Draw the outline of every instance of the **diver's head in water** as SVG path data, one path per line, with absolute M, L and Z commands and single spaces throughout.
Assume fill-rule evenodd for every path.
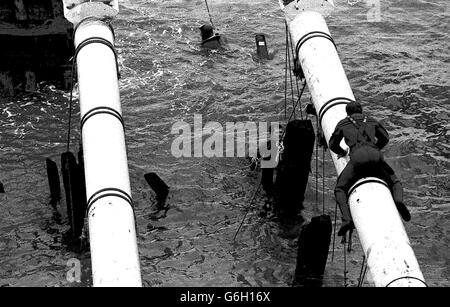
M 353 114 L 357 113 L 362 114 L 362 107 L 360 103 L 358 102 L 349 102 L 351 103 L 347 104 L 346 109 L 347 115 L 350 116 Z
M 206 25 L 203 25 L 199 28 L 201 32 L 202 37 L 202 41 L 201 43 L 202 47 L 204 47 L 208 49 L 217 49 L 221 47 L 222 45 L 222 37 L 218 33 L 214 33 L 214 28 L 210 25 L 204 24 Z
M 214 31 L 212 26 L 210 25 L 204 24 L 199 28 L 201 32 L 202 38 L 203 41 L 214 36 Z

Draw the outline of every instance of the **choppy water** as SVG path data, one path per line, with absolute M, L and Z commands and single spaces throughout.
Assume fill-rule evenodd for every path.
M 209 20 L 202 0 L 156 1 L 124 1 L 120 16 L 114 23 L 122 73 L 120 84 L 125 122 L 133 197 L 135 201 L 142 272 L 145 286 L 285 286 L 290 283 L 295 265 L 296 245 L 277 224 L 260 218 L 258 209 L 251 210 L 235 244 L 232 239 L 258 181 L 258 174 L 249 170 L 245 159 L 173 158 L 170 153 L 171 127 L 176 120 L 192 122 L 194 113 L 203 114 L 204 121 L 242 121 L 277 120 L 282 112 L 284 92 L 284 20 L 276 1 L 209 1 L 215 24 L 227 40 L 226 49 L 217 51 L 205 51 L 200 48 L 198 27 Z M 335 1 L 338 7 L 328 23 L 355 95 L 363 102 L 365 108 L 385 125 L 392 137 L 384 155 L 403 181 L 413 220 L 405 226 L 428 285 L 450 285 L 449 100 L 449 2 L 445 0 L 427 1 L 419 0 L 405 1 L 381 0 L 381 22 L 367 22 L 367 7 L 362 3 L 351 6 L 345 1 Z M 81 258 L 84 271 L 82 285 L 89 285 L 89 254 L 78 255 L 68 250 L 62 242 L 62 233 L 68 229 L 63 201 L 60 208 L 62 217 L 59 221 L 49 206 L 45 158 L 50 157 L 59 162 L 59 154 L 64 151 L 68 94 L 43 85 L 39 93 L 0 99 L 0 180 L 4 183 L 7 194 L 0 194 L 0 286 L 71 286 L 66 279 L 66 262 L 71 258 Z M 143 174 L 155 171 L 172 187 L 166 216 L 158 220 L 151 220 L 154 195 L 144 181 Z M 340 287 L 343 283 L 343 249 L 338 243 L 335 262 L 328 265 L 324 285 Z M 269 48 L 276 55 L 272 61 L 259 63 L 252 60 L 255 52 L 254 34 L 265 32 Z M 362 255 L 361 247 L 355 242 L 355 249 L 349 256 L 349 286 L 357 283 Z M 319 213 L 321 206 L 315 203 L 315 163 L 307 191 L 305 217 Z M 332 191 L 335 180 L 334 168 L 328 156 L 326 160 L 326 195 L 327 211 L 332 212 L 334 205 Z M 261 207 L 264 198 L 261 193 L 256 202 Z M 76 145 L 79 135 L 78 128 L 72 140 Z

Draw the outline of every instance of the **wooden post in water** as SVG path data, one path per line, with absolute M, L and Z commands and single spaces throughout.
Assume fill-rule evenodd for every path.
M 65 17 L 76 26 L 75 43 L 78 53 L 76 59 L 80 97 L 82 139 L 83 143 L 86 184 L 86 191 L 88 203 L 89 233 L 94 286 L 142 286 L 130 185 L 124 131 L 124 124 L 122 116 L 118 82 L 118 71 L 114 47 L 114 36 L 112 30 L 104 20 L 113 18 L 118 12 L 117 1 L 111 1 L 112 6 L 99 2 L 89 2 L 80 0 L 78 5 L 72 8 L 64 4 Z
M 346 117 L 345 105 L 355 99 L 338 55 L 335 45 L 323 16 L 330 13 L 334 8 L 329 1 L 321 0 L 305 0 L 300 2 L 294 1 L 284 6 L 281 0 L 280 4 L 285 14 L 293 44 L 296 48 L 295 53 L 302 67 L 327 144 L 338 122 Z M 390 192 L 385 182 L 376 178 L 364 178 L 356 183 L 351 189 L 349 199 L 350 209 L 368 264 L 371 275 L 376 286 L 401 286 L 422 287 L 426 285 L 422 274 Z M 338 159 L 335 154 L 331 153 L 337 173 L 341 173 L 348 161 L 344 159 Z

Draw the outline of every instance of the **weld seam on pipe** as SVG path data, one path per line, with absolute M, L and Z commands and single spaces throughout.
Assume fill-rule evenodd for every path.
M 312 31 L 302 36 L 296 45 L 296 53 L 298 54 L 300 50 L 300 49 L 304 43 L 313 38 L 321 37 L 326 39 L 332 42 L 336 49 L 337 49 L 336 45 L 333 39 L 330 34 L 327 33 L 322 31 Z
M 92 206 L 99 200 L 105 197 L 113 196 L 118 197 L 123 199 L 128 202 L 134 211 L 134 207 L 132 199 L 130 195 L 124 191 L 120 189 L 114 188 L 106 188 L 98 191 L 93 194 L 89 199 L 87 205 L 87 212 L 89 212 Z M 104 193 L 106 194 L 101 194 Z
M 355 189 L 356 191 L 356 189 L 360 186 L 366 183 L 377 183 L 381 184 L 385 186 L 389 189 L 389 187 L 386 182 L 379 178 L 375 177 L 370 177 L 368 178 L 364 178 L 355 183 L 349 190 L 348 193 L 349 197 Z
M 426 288 L 427 287 L 428 287 L 427 283 L 419 278 L 412 276 L 403 276 L 398 278 L 397 278 L 393 280 L 386 285 L 386 287 L 388 287 L 392 284 L 402 279 L 411 279 L 416 280 L 424 284 Z
M 94 204 L 98 201 L 106 197 L 115 197 L 120 198 L 126 201 L 130 206 L 133 210 L 134 211 L 133 203 L 128 199 L 122 195 L 117 193 L 106 193 L 94 199 L 90 205 L 89 205 L 87 209 L 88 211 L 89 212 Z
M 109 41 L 101 37 L 92 37 L 86 39 L 80 43 L 77 47 L 75 51 L 74 60 L 75 61 L 80 51 L 85 47 L 91 44 L 101 44 L 108 47 L 113 53 L 115 58 L 117 74 L 119 80 L 120 78 L 120 73 L 118 60 L 118 55 L 113 44 Z M 114 32 L 113 34 L 113 40 L 114 38 Z
M 105 114 L 114 116 L 116 118 L 120 121 L 123 128 L 125 129 L 125 126 L 124 121 L 122 116 L 118 111 L 114 109 L 109 107 L 104 106 L 102 107 L 98 107 L 94 108 L 89 111 L 82 117 L 80 126 L 81 126 L 80 130 L 82 130 L 87 120 L 97 115 Z
M 326 112 L 330 110 L 333 107 L 338 105 L 342 105 L 342 104 L 346 105 L 351 102 L 355 102 L 352 99 L 344 97 L 337 97 L 332 99 L 331 99 L 323 104 L 320 109 L 319 112 L 319 122 L 321 123 L 324 116 Z

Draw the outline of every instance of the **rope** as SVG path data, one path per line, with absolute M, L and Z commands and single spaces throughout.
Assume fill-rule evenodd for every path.
M 361 267 L 360 275 L 358 281 L 358 287 L 362 287 L 365 277 L 367 269 L 366 260 L 365 254 L 364 256 L 363 254 L 363 259 Z
M 288 51 L 288 55 L 289 61 L 288 59 L 289 67 L 289 75 L 290 79 L 291 95 L 293 109 L 294 119 L 296 118 L 295 111 L 296 105 L 294 97 L 294 90 L 292 76 L 291 58 L 291 53 L 288 47 L 287 46 Z
M 68 152 L 70 148 L 71 125 L 72 118 L 72 114 L 73 94 L 74 83 L 75 67 L 75 55 L 72 59 L 71 77 L 70 96 L 69 104 L 68 117 L 68 128 L 67 139 L 66 152 Z
M 214 26 L 212 18 L 210 12 L 207 0 L 205 0 L 205 2 L 207 10 L 211 24 L 214 29 L 216 27 Z
M 261 180 L 260 182 L 252 197 L 250 202 L 248 206 L 245 214 L 234 236 L 233 241 L 235 241 L 236 237 L 240 230 L 245 220 L 247 215 L 249 212 L 251 208 L 251 206 L 258 192 L 259 191 L 262 184 Z
M 325 214 L 325 147 L 323 147 L 322 154 L 322 200 L 323 214 Z
M 336 232 L 337 216 L 337 201 L 335 205 L 334 223 L 333 237 L 332 252 L 332 263 L 334 260 L 335 246 L 336 236 Z
M 306 80 L 303 84 L 302 90 L 301 90 L 299 98 L 296 103 L 294 108 L 294 110 L 296 106 L 297 106 L 300 101 L 300 99 L 303 93 L 305 88 L 306 88 Z M 286 132 L 286 129 L 284 129 L 283 133 L 280 139 L 281 139 L 281 141 L 283 140 Z M 294 113 L 295 112 L 291 112 L 291 114 L 288 120 L 286 121 L 288 122 L 290 121 Z
M 318 202 L 319 204 L 318 197 L 318 184 L 319 186 L 318 179 L 318 172 L 319 174 L 318 167 L 318 156 L 319 146 L 319 142 L 320 141 L 316 140 L 315 161 L 316 167 L 316 194 L 316 208 L 318 208 Z M 316 116 L 316 129 L 317 137 L 319 134 L 319 129 L 318 120 Z
M 362 281 L 360 287 L 362 287 L 364 282 L 365 278 L 368 268 L 368 264 L 366 264 L 364 270 L 362 278 Z
M 300 103 L 300 110 L 302 120 L 303 118 L 303 114 L 301 104 L 301 98 L 306 87 L 306 79 L 303 83 L 302 89 L 300 91 L 298 84 L 298 80 L 296 79 L 298 99 L 295 103 L 294 96 L 294 89 L 292 79 L 292 73 L 291 58 L 289 48 L 289 43 L 292 48 L 292 41 L 291 44 L 289 39 L 288 30 L 288 25 L 286 21 L 285 23 L 286 48 L 285 57 L 285 86 L 284 109 L 284 119 L 286 123 L 290 122 L 293 116 L 296 117 L 295 110 Z M 292 99 L 293 109 L 289 117 L 286 122 L 287 112 L 287 75 L 288 65 L 289 67 L 289 72 L 291 87 L 291 95 Z M 287 129 L 284 129 L 283 133 L 280 139 L 282 143 Z
M 319 204 L 319 198 L 318 193 L 319 193 L 318 189 L 319 183 L 318 179 L 319 173 L 318 156 L 319 148 L 319 144 L 321 140 L 321 135 L 322 135 L 320 127 L 317 116 L 316 117 L 316 128 L 318 139 L 316 142 L 316 152 L 315 156 L 316 162 L 316 205 L 318 208 Z M 325 146 L 323 146 L 322 153 L 322 213 L 324 216 L 325 212 Z
M 287 22 L 285 22 L 286 30 L 285 34 L 286 38 L 286 42 L 285 59 L 285 80 L 284 85 L 285 90 L 284 97 L 284 121 L 286 121 L 287 115 L 287 82 L 288 64 L 288 40 L 289 42 L 288 33 L 288 27 Z
M 296 59 L 298 56 L 299 55 L 294 53 L 293 43 L 292 45 L 292 40 L 290 40 L 291 53 L 293 54 L 294 61 L 296 61 Z M 298 78 L 297 75 L 295 79 L 296 81 L 297 94 L 299 94 L 299 87 Z M 300 112 L 301 118 L 303 121 L 303 115 L 302 106 L 300 103 Z M 294 62 L 294 66 L 295 68 L 295 64 Z
M 346 245 L 346 239 L 347 235 L 345 234 L 342 239 L 342 241 L 344 249 L 344 287 L 347 287 L 347 264 Z

